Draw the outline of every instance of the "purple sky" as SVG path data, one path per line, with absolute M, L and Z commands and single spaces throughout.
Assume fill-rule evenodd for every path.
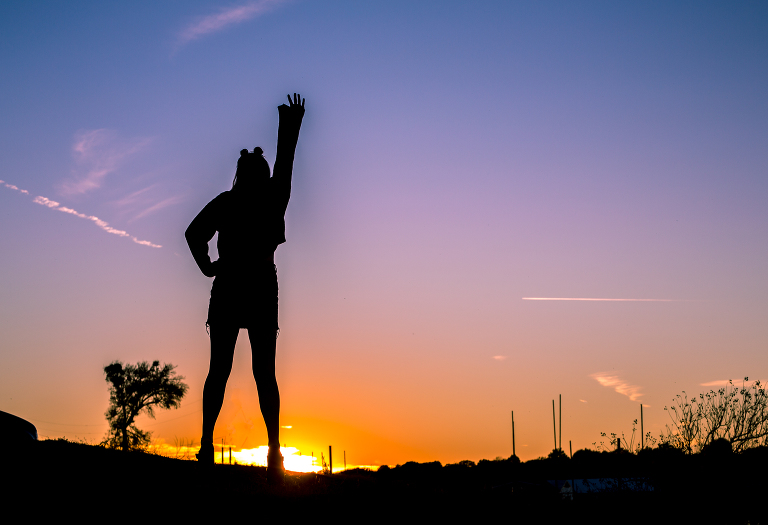
M 334 2 L 273 0 L 252 2 L 5 2 L 0 5 L 0 180 L 0 408 L 36 422 L 42 435 L 101 439 L 108 396 L 102 368 L 111 361 L 158 360 L 175 363 L 192 388 L 181 409 L 141 423 L 161 439 L 199 439 L 199 399 L 209 357 L 205 321 L 210 281 L 199 273 L 182 237 L 187 224 L 210 199 L 230 187 L 239 150 L 260 145 L 273 162 L 278 111 L 287 93 L 300 92 L 307 100 L 287 221 L 287 243 L 277 250 L 281 295 L 278 377 L 283 395 L 284 442 L 310 452 L 330 444 L 348 451 L 354 463 L 374 464 L 436 459 L 445 462 L 510 455 L 509 410 L 515 410 L 519 456 L 527 460 L 551 451 L 551 399 L 563 394 L 563 439 L 582 449 L 607 432 L 628 431 L 644 402 L 646 429 L 657 435 L 669 419 L 663 409 L 677 393 L 707 391 L 716 381 L 767 378 L 768 244 L 768 8 L 762 2 L 641 2 Z M 217 435 L 242 448 L 266 444 L 243 334 Z M 522 298 L 664 299 L 673 301 L 529 301 Z

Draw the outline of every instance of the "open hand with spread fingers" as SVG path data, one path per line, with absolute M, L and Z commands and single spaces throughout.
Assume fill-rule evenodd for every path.
M 288 101 L 288 105 L 284 104 L 280 105 L 278 108 L 280 115 L 285 115 L 290 117 L 288 118 L 294 118 L 300 121 L 304 114 L 305 110 L 304 106 L 305 100 L 301 98 L 300 94 L 294 93 L 292 100 L 290 95 L 287 95 Z

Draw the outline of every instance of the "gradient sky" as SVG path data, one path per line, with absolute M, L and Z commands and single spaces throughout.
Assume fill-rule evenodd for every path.
M 645 429 L 657 435 L 669 419 L 664 409 L 680 391 L 703 392 L 724 379 L 768 379 L 768 6 L 763 2 L 342 2 L 260 0 L 255 2 L 3 2 L 0 6 L 0 399 L 0 409 L 33 421 L 42 436 L 100 440 L 106 431 L 107 386 L 101 369 L 112 360 L 172 362 L 192 388 L 181 408 L 138 423 L 166 442 L 200 439 L 201 393 L 210 349 L 204 325 L 211 282 L 197 270 L 182 235 L 188 223 L 209 200 L 230 187 L 239 150 L 260 145 L 274 161 L 277 112 L 287 93 L 299 92 L 307 99 L 287 220 L 287 242 L 278 249 L 281 330 L 277 361 L 285 444 L 316 454 L 331 444 L 355 464 L 474 460 L 511 455 L 510 410 L 515 410 L 517 453 L 525 461 L 552 450 L 551 400 L 563 395 L 563 441 L 577 450 L 600 440 L 600 432 L 629 432 L 645 403 Z M 245 333 L 241 335 L 216 437 L 240 449 L 266 444 Z M 666 299 L 671 301 L 531 301 L 522 298 Z

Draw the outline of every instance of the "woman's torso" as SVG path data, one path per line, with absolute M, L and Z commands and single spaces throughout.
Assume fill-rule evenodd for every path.
M 255 266 L 274 265 L 274 253 L 278 245 L 285 242 L 285 234 L 284 211 L 270 193 L 268 184 L 264 190 L 250 194 L 239 194 L 232 191 L 221 193 L 219 203 L 216 228 L 218 232 L 217 248 L 219 255 L 219 273 L 239 273 Z

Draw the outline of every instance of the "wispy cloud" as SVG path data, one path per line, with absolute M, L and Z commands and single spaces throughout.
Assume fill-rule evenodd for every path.
M 77 132 L 72 150 L 76 166 L 71 180 L 65 182 L 60 186 L 63 194 L 81 194 L 99 188 L 102 184 L 105 177 L 118 169 L 127 158 L 144 148 L 152 141 L 148 138 L 123 139 L 119 137 L 115 131 L 106 129 L 96 129 Z
M 711 387 L 724 387 L 729 385 L 734 380 L 715 380 L 707 382 L 701 383 L 700 382 L 700 386 Z M 752 385 L 756 381 L 750 381 L 744 377 L 744 383 Z M 766 384 L 766 381 L 760 381 L 761 384 Z M 739 381 L 734 382 L 739 384 Z
M 154 189 L 158 184 L 151 184 L 151 185 L 139 190 L 132 193 L 114 202 L 116 205 L 121 207 L 133 205 L 144 200 L 144 195 L 150 190 Z
M 604 301 L 627 302 L 675 302 L 682 301 L 684 300 L 668 299 L 652 299 L 630 298 L 574 298 L 552 297 L 523 297 L 522 300 L 537 301 Z
M 233 25 L 241 23 L 266 13 L 282 4 L 286 3 L 286 0 L 258 0 L 237 6 L 223 9 L 216 13 L 200 18 L 181 31 L 178 36 L 177 46 L 181 46 L 186 44 L 203 36 L 221 31 Z
M 717 380 L 713 381 L 701 383 L 700 382 L 700 386 L 713 387 L 720 387 L 725 386 L 729 384 L 730 380 Z
M 613 375 L 610 373 L 596 373 L 589 375 L 603 386 L 614 389 L 618 393 L 627 396 L 630 400 L 635 401 L 639 399 L 643 395 L 640 391 L 642 388 L 636 385 L 632 385 L 622 379 L 617 375 Z
M 128 213 L 135 214 L 128 222 L 131 222 L 149 215 L 164 208 L 178 203 L 184 201 L 184 194 L 179 194 L 160 200 L 155 195 L 159 192 L 167 192 L 168 188 L 162 188 L 162 185 L 155 183 L 134 192 L 111 203 L 116 206 L 123 209 Z
M 43 196 L 36 196 L 33 200 L 34 203 L 84 219 L 91 221 L 104 231 L 122 237 L 128 237 L 134 242 L 138 244 L 156 248 L 161 248 L 162 246 L 145 240 L 141 240 L 123 230 L 119 230 L 110 226 L 107 222 L 102 220 L 95 216 L 83 214 L 71 208 L 63 206 L 58 202 Z M 27 190 L 20 189 L 16 186 L 0 180 L 0 184 L 2 184 L 6 187 L 24 194 L 30 194 Z
M 177 203 L 182 200 L 182 196 L 175 196 L 163 200 L 147 208 L 135 216 L 130 220 L 135 220 L 146 216 L 154 212 L 166 207 Z

